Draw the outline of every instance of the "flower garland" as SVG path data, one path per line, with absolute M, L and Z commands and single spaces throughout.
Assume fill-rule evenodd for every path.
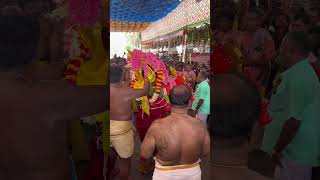
M 65 74 L 65 79 L 69 82 L 74 85 L 76 84 L 77 74 L 81 66 L 89 57 L 90 56 L 89 49 L 85 44 L 80 34 L 81 33 L 73 28 L 72 28 L 71 32 L 72 38 L 70 39 L 71 41 L 71 46 L 69 50 L 69 54 L 70 58 L 69 57 L 68 63 Z
M 173 88 L 173 82 L 170 81 L 169 77 L 168 72 L 162 60 L 154 54 L 149 52 L 146 53 L 140 50 L 134 49 L 132 52 L 132 69 L 135 70 L 139 70 L 141 67 L 144 71 L 144 76 L 147 77 L 148 77 L 148 73 L 149 65 L 153 68 L 154 72 L 159 72 L 159 75 L 162 75 L 158 77 L 160 78 L 161 77 L 163 83 L 165 84 L 169 83 L 171 88 L 172 86 Z M 160 70 L 161 71 L 163 72 L 160 73 Z

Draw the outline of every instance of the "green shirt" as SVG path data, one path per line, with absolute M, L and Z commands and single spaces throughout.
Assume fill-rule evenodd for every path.
M 283 125 L 288 119 L 293 118 L 301 122 L 300 126 L 296 135 L 289 145 L 283 151 L 284 158 L 290 160 L 297 162 L 304 165 L 313 166 L 320 166 L 320 113 L 319 109 L 320 105 L 320 84 L 317 76 L 313 69 L 307 60 L 304 60 L 296 64 L 280 75 L 281 81 L 276 91 L 271 98 L 269 106 L 269 111 L 273 121 L 266 127 L 263 142 L 262 149 L 267 152 L 271 153 L 281 133 Z
M 203 99 L 204 101 L 202 105 L 199 109 L 199 112 L 205 114 L 210 114 L 210 87 L 207 81 L 205 80 L 198 84 L 198 85 L 194 94 L 195 95 L 195 99 L 192 105 L 192 108 L 194 111 L 197 106 L 200 99 Z

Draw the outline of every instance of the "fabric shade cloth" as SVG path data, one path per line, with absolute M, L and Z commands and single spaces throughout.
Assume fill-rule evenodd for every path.
M 116 20 L 118 20 L 128 22 L 153 22 L 158 20 L 164 17 L 174 9 L 180 4 L 180 0 L 165 0 L 167 1 L 159 0 L 147 0 L 149 1 L 141 0 L 111 0 L 110 3 L 110 11 L 111 19 Z
M 110 31 L 113 32 L 141 32 L 146 29 L 149 25 L 149 23 L 139 22 L 126 22 L 115 20 L 111 20 L 110 25 Z
M 141 37 L 142 41 L 147 41 L 164 36 L 184 28 L 193 24 L 199 23 L 205 21 L 210 22 L 210 0 L 204 0 L 197 2 L 194 0 L 184 0 L 173 10 L 168 15 L 157 21 L 150 24 L 146 30 L 141 33 Z
M 135 122 L 138 132 L 141 142 L 143 141 L 145 136 L 153 121 L 157 120 L 158 119 L 163 118 L 167 116 L 170 108 L 171 108 L 170 104 L 162 97 L 158 97 L 156 101 L 155 102 L 150 104 L 150 115 L 145 114 L 140 107 L 138 112 L 135 115 Z

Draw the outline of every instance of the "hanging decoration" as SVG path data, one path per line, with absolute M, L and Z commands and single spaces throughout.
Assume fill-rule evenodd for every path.
M 210 25 L 208 24 L 206 24 L 198 28 L 190 28 L 186 30 L 187 38 L 187 44 L 198 45 L 200 45 L 202 43 L 207 43 L 210 39 Z
M 149 25 L 149 23 L 139 22 L 126 22 L 114 20 L 111 20 L 110 25 L 110 31 L 113 32 L 141 32 L 146 29 Z
M 173 32 L 183 28 L 191 24 L 193 24 L 204 21 L 210 19 L 210 0 L 203 0 L 199 2 L 197 2 L 194 0 L 185 0 L 180 3 L 180 5 L 166 16 L 160 20 L 152 23 L 143 31 L 141 35 L 142 37 L 142 41 L 148 41 L 148 40 L 157 38 Z

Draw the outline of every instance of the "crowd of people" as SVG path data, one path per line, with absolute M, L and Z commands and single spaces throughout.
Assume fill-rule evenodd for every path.
M 70 156 L 67 129 L 67 124 L 72 121 L 81 117 L 87 117 L 97 113 L 106 111 L 108 108 L 109 88 L 105 85 L 79 87 L 67 83 L 63 77 L 64 66 L 57 67 L 55 63 L 40 65 L 40 69 L 36 68 L 40 60 L 36 59 L 41 35 L 41 30 L 39 22 L 33 17 L 21 15 L 7 15 L 0 16 L 1 30 L 3 37 L 0 42 L 1 50 L 1 57 L 0 66 L 1 72 L 0 81 L 4 87 L 1 91 L 1 103 L 3 119 L 0 134 L 1 139 L 0 174 L 0 179 L 20 179 L 22 178 L 35 180 L 40 179 L 56 180 L 76 178 L 75 167 Z M 31 70 L 34 68 L 40 70 L 37 72 Z M 54 69 L 60 69 L 58 72 Z
M 248 144 L 253 153 L 249 153 L 249 159 L 258 158 L 260 162 L 249 168 L 270 177 L 282 180 L 307 180 L 319 178 L 317 168 L 320 164 L 319 157 L 320 153 L 319 140 L 320 135 L 318 119 L 320 114 L 317 110 L 319 100 L 319 51 L 320 33 L 319 29 L 320 17 L 320 2 L 311 0 L 303 1 L 254 1 L 244 0 L 237 4 L 230 1 L 217 2 L 213 16 L 214 23 L 213 36 L 214 41 L 211 65 L 213 73 L 213 114 L 211 122 L 215 124 L 212 128 L 216 131 L 218 121 L 226 117 L 219 117 L 216 111 L 232 112 L 232 108 L 227 109 L 227 101 L 224 108 L 218 110 L 216 104 L 221 98 L 216 95 L 216 88 L 215 79 L 222 74 L 238 73 L 250 80 L 258 90 L 260 98 L 260 117 L 257 117 L 255 122 L 249 124 L 253 126 Z M 263 170 L 256 166 L 268 166 L 271 171 Z M 221 92 L 220 96 L 228 92 Z M 234 118 L 230 117 L 230 122 Z
M 153 71 L 156 79 L 149 78 L 150 74 L 142 76 L 138 79 L 140 71 L 133 70 L 134 63 L 129 56 L 134 56 L 134 51 L 128 53 L 128 59 L 114 57 L 111 61 L 110 74 L 111 92 L 111 118 L 111 142 L 112 146 L 119 158 L 119 165 L 120 171 L 118 177 L 121 179 L 128 179 L 130 170 L 131 158 L 133 154 L 134 146 L 134 136 L 133 129 L 136 128 L 141 141 L 140 156 L 140 165 L 137 169 L 143 173 L 147 173 L 153 170 L 152 159 L 155 155 L 155 168 L 153 174 L 153 179 L 201 179 L 200 159 L 208 155 L 210 148 L 210 141 L 207 129 L 207 120 L 210 113 L 210 97 L 209 74 L 209 67 L 194 62 L 190 63 L 184 63 L 180 61 L 165 61 L 158 59 L 165 69 L 157 71 L 154 64 L 150 64 L 146 67 L 154 67 L 148 70 Z M 160 88 L 166 91 L 153 102 L 154 92 L 151 92 L 153 88 L 156 88 L 158 83 L 161 83 Z M 151 109 L 149 114 L 143 110 L 143 97 L 148 97 L 148 103 Z M 159 80 L 157 74 L 162 73 L 162 70 L 168 75 L 162 75 L 167 78 L 171 83 L 166 84 L 163 80 Z M 140 81 L 144 81 L 144 87 L 135 89 L 133 84 Z M 182 145 L 190 138 L 183 136 L 187 133 L 197 138 L 195 140 L 188 140 L 190 143 Z M 133 109 L 132 101 L 138 102 L 138 112 Z M 167 95 L 169 102 L 159 97 Z M 133 125 L 130 121 L 134 117 Z M 141 64 L 147 63 L 141 60 Z M 167 102 L 165 105 L 160 102 Z M 152 110 L 154 109 L 164 109 L 162 110 Z M 136 56 L 142 59 L 142 56 Z M 167 129 L 166 133 L 163 129 Z
M 107 51 L 105 31 L 78 27 L 75 33 L 78 41 L 94 42 L 92 47 L 81 42 L 77 45 L 83 48 L 65 53 L 64 48 L 64 24 L 47 13 L 59 5 L 59 1 L 52 3 L 37 0 L 29 1 L 0 1 L 1 48 L 0 81 L 3 87 L 0 94 L 3 124 L 0 128 L 0 179 L 70 179 L 71 171 L 76 179 L 74 160 L 77 149 L 75 145 L 70 152 L 66 131 L 67 121 L 89 122 L 93 118 L 98 135 L 90 139 L 90 150 L 92 160 L 85 166 L 86 178 L 80 175 L 80 179 L 111 179 L 111 175 L 124 180 L 130 178 L 131 164 L 135 143 L 134 134 L 138 135 L 141 141 L 138 171 L 145 173 L 153 170 L 153 180 L 171 179 L 198 180 L 203 176 L 213 179 L 224 180 L 234 179 L 257 180 L 277 179 L 282 180 L 319 180 L 320 154 L 319 112 L 320 98 L 320 3 L 315 0 L 252 1 L 242 0 L 237 4 L 233 1 L 216 1 L 212 16 L 212 37 L 213 41 L 210 66 L 194 62 L 187 63 L 177 60 L 168 60 L 164 61 L 152 54 L 146 54 L 147 60 L 138 59 L 146 52 L 133 50 L 126 58 L 116 56 L 110 60 L 110 89 L 106 85 L 107 68 L 106 63 Z M 110 137 L 99 130 L 102 126 L 92 115 L 107 111 L 110 105 Z M 77 58 L 67 58 L 69 63 L 63 61 L 66 55 Z M 109 139 L 112 149 L 109 151 Z M 106 122 L 107 114 L 102 119 Z M 95 85 L 86 87 L 82 85 Z

